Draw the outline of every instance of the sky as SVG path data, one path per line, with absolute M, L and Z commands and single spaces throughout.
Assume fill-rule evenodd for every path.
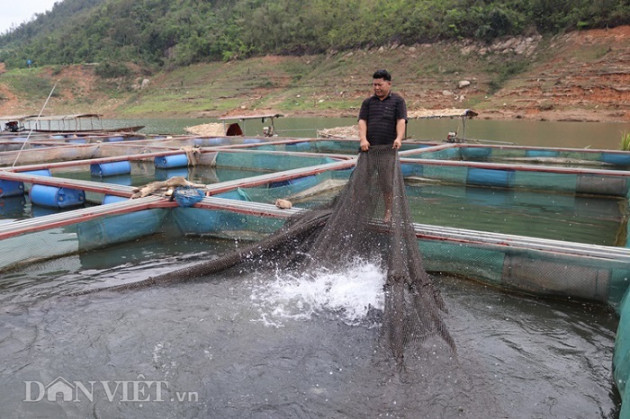
M 37 13 L 43 13 L 52 9 L 56 2 L 62 2 L 62 0 L 18 0 L 14 1 L 6 0 L 2 0 L 3 7 L 0 13 L 0 33 L 5 33 L 13 26 L 18 26 L 22 23 L 29 20 Z

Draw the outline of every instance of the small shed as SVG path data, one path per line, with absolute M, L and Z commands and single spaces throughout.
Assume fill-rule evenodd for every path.
M 274 120 L 284 115 L 276 113 L 274 114 L 267 114 L 237 115 L 236 115 L 232 116 L 226 116 L 218 118 L 219 121 L 223 122 L 225 135 L 230 136 L 235 136 L 244 135 L 246 131 L 245 128 L 245 122 L 249 120 L 255 120 L 260 119 L 263 124 L 268 120 L 270 125 L 263 127 L 263 135 L 267 137 L 275 136 L 275 129 Z M 239 125 L 239 121 L 241 125 Z M 236 122 L 229 122 L 234 121 Z

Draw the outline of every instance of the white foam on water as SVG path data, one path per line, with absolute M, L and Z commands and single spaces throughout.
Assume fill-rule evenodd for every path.
M 253 286 L 251 298 L 260 313 L 260 321 L 269 326 L 281 327 L 284 319 L 303 320 L 319 315 L 333 316 L 350 325 L 360 324 L 368 315 L 370 308 L 382 310 L 384 305 L 383 286 L 385 282 L 386 273 L 376 264 L 360 260 L 357 260 L 349 266 L 338 271 L 323 271 L 303 274 L 298 276 L 285 272 L 277 272 L 274 279 L 258 278 Z

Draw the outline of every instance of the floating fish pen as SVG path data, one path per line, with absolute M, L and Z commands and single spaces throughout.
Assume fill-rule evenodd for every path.
M 41 140 L 24 149 L 2 148 L 0 155 L 0 235 L 3 251 L 0 257 L 0 270 L 7 270 L 41 260 L 90 251 L 160 233 L 194 237 L 209 236 L 232 240 L 257 240 L 281 227 L 290 214 L 331 201 L 352 173 L 359 144 L 352 140 L 183 136 L 170 138 L 140 138 L 133 141 L 109 141 L 76 143 Z M 626 297 L 630 274 L 630 237 L 628 230 L 630 175 L 630 153 L 605 150 L 589 150 L 407 141 L 399 152 L 419 246 L 428 271 L 472 279 L 496 287 L 536 295 L 591 301 L 611 306 L 621 315 L 614 359 L 615 382 L 624 401 L 629 399 L 627 381 L 630 371 L 630 337 L 625 326 L 630 320 L 630 303 Z M 183 203 L 163 196 L 150 194 L 132 199 L 138 186 L 176 177 L 204 186 L 198 202 Z M 280 209 L 273 203 L 280 198 L 293 202 L 293 209 Z M 630 411 L 629 402 L 623 404 L 621 412 Z

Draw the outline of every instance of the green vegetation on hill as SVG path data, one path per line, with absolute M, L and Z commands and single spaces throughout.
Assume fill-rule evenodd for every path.
M 361 47 L 400 44 L 412 45 L 416 43 L 473 38 L 490 41 L 498 37 L 536 32 L 545 34 L 587 28 L 611 27 L 630 23 L 630 2 L 625 0 L 426 0 L 180 0 L 65 0 L 55 4 L 52 10 L 0 37 L 0 58 L 9 68 L 22 67 L 28 58 L 38 65 L 53 64 L 100 63 L 99 74 L 105 77 L 123 76 L 127 68 L 121 64 L 131 62 L 155 68 L 174 68 L 196 63 L 226 60 L 269 54 L 303 55 L 333 50 L 341 51 Z

